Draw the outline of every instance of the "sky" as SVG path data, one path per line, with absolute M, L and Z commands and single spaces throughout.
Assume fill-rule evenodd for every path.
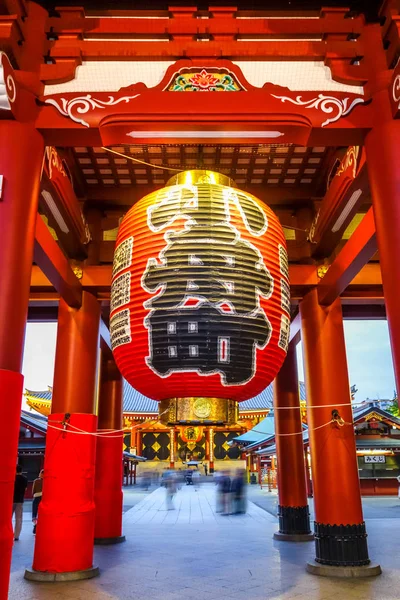
M 377 321 L 345 321 L 345 333 L 350 385 L 355 384 L 358 389 L 355 400 L 359 401 L 369 398 L 392 399 L 395 386 L 388 331 L 386 320 Z M 23 372 L 25 378 L 24 387 L 33 391 L 45 390 L 52 385 L 54 366 L 57 323 L 27 323 Z M 301 345 L 299 343 L 298 350 L 299 376 L 300 380 L 304 381 Z
M 372 321 L 360 320 L 349 321 L 345 320 L 344 325 L 349 376 L 349 386 L 356 385 L 358 391 L 355 397 L 356 402 L 367 399 L 392 399 L 395 385 L 387 321 L 383 320 L 376 320 Z M 303 360 L 301 344 L 298 344 L 297 350 L 299 377 L 304 382 Z
M 22 371 L 24 378 L 24 388 L 33 391 L 40 391 L 47 390 L 48 386 L 52 386 L 54 369 L 57 325 L 56 323 L 28 323 L 26 328 L 24 357 Z M 22 408 L 26 408 L 25 399 L 23 399 L 23 404 Z

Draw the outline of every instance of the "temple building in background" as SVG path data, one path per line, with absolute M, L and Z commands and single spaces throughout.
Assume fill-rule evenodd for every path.
M 190 459 L 206 462 L 211 471 L 229 467 L 229 461 L 237 461 L 243 457 L 237 446 L 231 444 L 233 439 L 256 426 L 270 412 L 273 402 L 272 385 L 254 398 L 240 403 L 233 413 L 235 421 L 229 422 L 229 413 L 225 421 L 214 421 L 205 413 L 208 409 L 206 401 L 199 399 L 184 409 L 180 408 L 179 423 L 170 424 L 158 402 L 141 395 L 124 380 L 123 395 L 123 425 L 125 430 L 123 443 L 125 451 L 146 458 L 146 464 L 140 468 L 162 469 L 168 466 L 181 466 Z M 25 402 L 32 411 L 23 411 L 21 423 L 33 432 L 43 430 L 43 425 L 51 411 L 52 387 L 45 391 L 25 391 Z M 33 442 L 30 450 L 35 457 L 44 456 L 44 445 L 40 446 L 35 436 L 28 437 Z M 30 475 L 32 469 L 27 467 L 27 448 L 29 443 L 26 438 L 20 444 L 20 454 L 23 458 L 24 467 Z M 301 384 L 301 395 L 304 400 L 304 384 Z M 39 458 L 34 458 L 34 463 L 38 465 Z

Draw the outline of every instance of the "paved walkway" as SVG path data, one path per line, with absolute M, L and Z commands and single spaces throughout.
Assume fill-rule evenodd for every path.
M 338 600 L 398 600 L 400 593 L 400 519 L 373 519 L 367 523 L 371 556 L 382 565 L 385 574 L 373 580 L 346 581 L 316 577 L 305 572 L 304 566 L 307 560 L 313 557 L 314 543 L 295 544 L 273 541 L 272 536 L 277 529 L 277 519 L 251 502 L 246 515 L 224 516 L 215 513 L 215 487 L 206 483 L 198 490 L 184 486 L 175 499 L 175 510 L 166 511 L 164 488 L 156 489 L 124 514 L 124 532 L 127 537 L 126 543 L 110 547 L 98 547 L 95 551 L 95 563 L 101 567 L 101 576 L 93 580 L 61 584 L 36 584 L 23 581 L 24 568 L 31 564 L 33 545 L 30 522 L 25 523 L 20 542 L 15 545 L 9 600 L 64 600 L 73 598 L 79 600 L 184 600 L 188 598 L 199 600 Z
M 400 499 L 396 496 L 368 496 L 362 498 L 363 512 L 365 520 L 376 519 L 400 519 Z M 278 509 L 278 497 L 276 489 L 269 492 L 265 486 L 261 490 L 259 485 L 250 485 L 248 488 L 248 498 L 257 505 L 275 516 Z M 314 506 L 313 499 L 309 499 L 309 504 L 311 519 L 314 520 Z

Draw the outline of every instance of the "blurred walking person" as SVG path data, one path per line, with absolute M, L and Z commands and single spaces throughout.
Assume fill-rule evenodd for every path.
M 166 500 L 167 510 L 174 510 L 173 499 L 177 491 L 175 472 L 169 470 L 165 474 L 165 478 Z
M 33 534 L 36 534 L 37 519 L 38 513 L 38 508 L 42 498 L 43 480 L 44 470 L 42 469 L 39 473 L 38 478 L 34 480 L 32 491 L 33 496 L 32 509 Z
M 194 469 L 192 475 L 192 479 L 195 491 L 199 491 L 198 490 L 200 486 L 200 473 L 198 469 Z
M 232 480 L 231 490 L 232 496 L 232 514 L 242 514 L 246 512 L 246 493 L 245 480 L 244 478 L 245 474 L 243 470 L 239 469 L 236 472 L 235 476 Z
M 231 512 L 231 480 L 229 471 L 224 471 L 223 475 L 220 482 L 222 497 L 222 515 L 229 515 Z
M 214 474 L 214 479 L 216 486 L 216 513 L 222 513 L 223 509 L 223 504 L 222 483 L 223 475 L 221 472 L 217 471 Z
M 24 498 L 28 482 L 26 477 L 22 475 L 22 467 L 19 465 L 17 465 L 14 486 L 13 509 L 13 515 L 15 515 L 14 541 L 18 541 L 21 533 L 23 518 L 23 508 Z

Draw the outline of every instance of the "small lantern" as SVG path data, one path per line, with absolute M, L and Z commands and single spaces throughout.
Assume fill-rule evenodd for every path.
M 131 208 L 121 223 L 117 239 L 113 265 L 110 330 L 114 355 L 122 374 L 133 387 L 147 397 L 160 400 L 191 398 L 215 398 L 241 401 L 253 397 L 265 389 L 275 377 L 285 357 L 289 338 L 289 322 L 290 298 L 286 244 L 282 228 L 275 214 L 254 196 L 234 188 L 231 179 L 214 172 L 197 170 L 180 173 L 173 177 L 165 188 L 147 195 Z

